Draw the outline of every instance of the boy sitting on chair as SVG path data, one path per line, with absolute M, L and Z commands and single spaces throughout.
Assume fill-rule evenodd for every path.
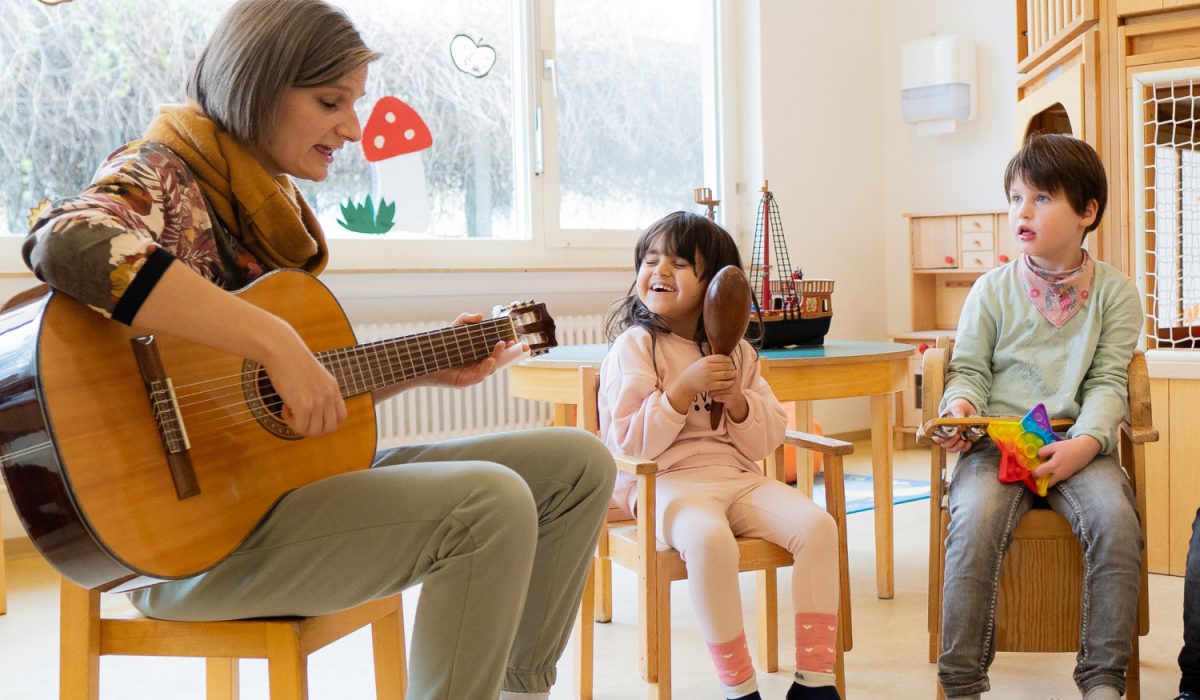
M 1134 281 L 1106 263 L 1092 260 L 1082 246 L 1085 236 L 1098 226 L 1106 204 L 1106 175 L 1096 152 L 1085 142 L 1063 135 L 1031 136 L 1007 166 L 1004 183 L 1009 204 L 1009 231 L 1020 242 L 1022 256 L 983 275 L 972 287 L 964 305 L 939 413 L 956 417 L 1022 415 L 1037 403 L 1044 403 L 1051 417 L 1075 419 L 1064 440 L 1045 445 L 1038 453 L 1045 461 L 1034 474 L 1049 477 L 1048 504 L 1068 521 L 1082 544 L 1086 564 L 1080 646 L 1074 678 L 1085 700 L 1116 700 L 1124 693 L 1139 591 L 1141 536 L 1132 488 L 1116 456 L 1117 430 L 1127 407 L 1127 370 L 1143 320 Z M 994 658 L 996 601 L 1002 561 L 1016 526 L 1036 498 L 1022 483 L 1001 483 L 997 477 L 1000 452 L 987 436 L 972 445 L 960 434 L 934 440 L 949 451 L 962 452 L 949 485 L 950 526 L 946 546 L 939 680 L 948 698 L 977 698 L 990 688 L 987 671 Z

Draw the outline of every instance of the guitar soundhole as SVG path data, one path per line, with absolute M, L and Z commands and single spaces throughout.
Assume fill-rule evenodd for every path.
M 254 418 L 267 431 L 281 438 L 295 440 L 302 437 L 291 429 L 284 421 L 281 414 L 283 404 L 281 399 L 276 392 L 264 368 L 257 362 L 245 360 L 243 366 L 243 378 L 242 383 L 244 396 Z

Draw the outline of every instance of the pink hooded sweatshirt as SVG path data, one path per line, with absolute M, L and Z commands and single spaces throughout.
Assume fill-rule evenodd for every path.
M 734 423 L 725 412 L 716 429 L 711 429 L 710 402 L 704 393 L 694 396 L 687 414 L 677 413 L 663 391 L 688 367 L 703 356 L 695 342 L 670 333 L 658 333 L 652 357 L 652 333 L 637 326 L 624 331 L 614 342 L 601 367 L 598 400 L 601 438 L 610 449 L 636 458 L 656 460 L 659 473 L 706 466 L 732 466 L 749 472 L 762 473 L 756 462 L 765 458 L 782 442 L 786 426 L 786 413 L 759 372 L 759 363 L 754 348 L 743 339 L 732 355 L 750 409 L 743 423 Z M 614 494 L 614 505 L 633 510 L 636 493 L 633 476 L 620 472 Z

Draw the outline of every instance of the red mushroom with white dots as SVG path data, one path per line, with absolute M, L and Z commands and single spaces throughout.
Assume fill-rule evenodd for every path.
M 372 164 L 372 179 L 371 194 L 377 208 L 385 201 L 395 204 L 394 229 L 421 233 L 429 228 L 431 215 L 420 152 L 432 146 L 432 135 L 425 123 L 415 110 L 396 97 L 384 96 L 376 103 L 363 130 L 362 146 L 367 161 Z

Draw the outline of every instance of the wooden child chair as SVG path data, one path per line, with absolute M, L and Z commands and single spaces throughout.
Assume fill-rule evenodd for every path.
M 403 700 L 407 687 L 402 602 L 399 595 L 376 600 L 336 613 L 313 617 L 266 618 L 212 622 L 177 622 L 145 618 L 125 603 L 118 612 L 101 611 L 101 593 L 80 587 L 64 578 L 61 584 L 60 695 L 61 700 L 97 700 L 99 696 L 99 657 L 104 655 L 206 657 L 206 699 L 211 700 L 238 700 L 238 659 L 243 658 L 265 658 L 268 662 L 270 700 L 307 700 L 307 658 L 311 653 L 365 626 L 372 627 L 376 696 L 380 700 Z
M 655 462 L 614 455 L 618 468 L 636 476 L 639 507 L 636 520 L 609 520 L 601 534 L 576 625 L 577 647 L 576 672 L 578 697 L 584 700 L 592 698 L 593 622 L 611 621 L 611 560 L 635 572 L 638 580 L 639 671 L 649 685 L 647 696 L 653 700 L 668 700 L 671 696 L 670 583 L 687 578 L 686 566 L 678 552 L 655 540 L 655 479 L 657 468 Z M 839 542 L 839 608 L 838 645 L 835 669 L 838 691 L 845 699 L 844 654 L 852 645 L 842 457 L 853 452 L 851 443 L 789 431 L 784 444 L 819 452 L 824 458 L 827 510 L 837 522 Z M 757 655 L 759 667 L 768 672 L 778 671 L 778 597 L 776 569 L 793 565 L 791 553 L 784 548 L 760 539 L 739 537 L 739 571 L 757 571 L 758 606 Z M 577 425 L 596 434 L 600 433 L 597 400 L 599 381 L 595 367 L 581 367 Z M 767 476 L 782 480 L 782 444 L 766 465 Z
M 5 566 L 5 552 L 3 534 L 2 520 L 0 520 L 0 614 L 5 614 L 7 610 L 6 603 L 6 589 Z
M 1003 564 L 996 612 L 995 643 L 996 651 L 1061 652 L 1078 651 L 1084 566 L 1082 548 L 1067 520 L 1050 508 L 1033 508 L 1019 522 Z M 1135 493 L 1143 540 L 1146 534 L 1145 443 L 1158 440 L 1157 431 L 1152 427 L 1149 382 L 1144 355 L 1137 350 L 1128 367 L 1129 410 L 1120 430 L 1120 461 L 1128 473 Z M 918 441 L 931 446 L 930 552 L 928 600 L 929 662 L 936 662 L 940 651 L 942 597 L 947 537 L 950 518 L 947 494 L 950 480 L 945 451 L 922 434 Z M 944 390 L 951 343 L 944 336 L 923 355 L 923 423 L 935 419 Z M 1140 670 L 1137 638 L 1148 633 L 1147 559 L 1142 549 L 1141 584 L 1132 654 L 1127 671 L 1127 698 L 1140 699 Z M 937 699 L 945 698 L 940 684 L 937 685 Z

